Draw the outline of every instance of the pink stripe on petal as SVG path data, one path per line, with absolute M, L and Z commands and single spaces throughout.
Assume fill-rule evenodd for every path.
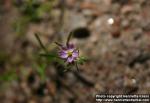
M 74 45 L 73 44 L 69 44 L 68 47 L 68 49 L 73 49 L 74 47 Z
M 59 56 L 62 58 L 67 58 L 68 57 L 67 53 L 61 52 L 60 51 Z

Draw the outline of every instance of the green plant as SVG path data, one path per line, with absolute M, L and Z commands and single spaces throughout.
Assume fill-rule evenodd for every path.
M 48 60 L 51 61 L 56 62 L 64 67 L 66 69 L 63 71 L 67 71 L 69 70 L 74 66 L 78 69 L 76 70 L 80 70 L 78 68 L 78 64 L 82 64 L 87 61 L 87 58 L 83 56 L 80 56 L 79 53 L 79 49 L 75 48 L 75 46 L 74 45 L 70 43 L 71 36 L 74 34 L 72 33 L 71 32 L 67 38 L 67 40 L 66 45 L 61 44 L 57 42 L 54 43 L 59 47 L 59 51 L 53 51 L 49 52 L 43 44 L 40 39 L 38 35 L 39 34 L 35 34 L 35 36 L 37 39 L 40 45 L 44 52 L 45 53 L 40 54 L 40 56 L 44 57 Z
M 50 17 L 52 8 L 53 8 L 54 2 L 57 0 L 49 0 L 45 2 L 41 2 L 37 0 L 22 0 L 19 2 L 18 0 L 14 0 L 16 1 L 14 3 L 19 11 L 19 14 L 20 12 L 21 16 L 19 16 L 15 22 L 14 21 L 13 27 L 15 31 L 18 35 L 21 35 L 25 33 L 27 27 L 30 22 L 38 22 L 45 18 Z

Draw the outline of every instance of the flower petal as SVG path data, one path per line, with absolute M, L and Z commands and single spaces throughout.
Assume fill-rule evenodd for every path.
M 59 53 L 59 56 L 64 59 L 65 58 L 69 57 L 68 56 L 67 53 L 66 53 L 62 51 L 62 52 Z
M 68 57 L 67 59 L 68 60 L 66 61 L 70 63 L 74 61 L 74 58 L 72 57 Z
M 73 44 L 69 44 L 67 48 L 70 49 L 74 49 L 74 45 Z
M 72 57 L 77 58 L 79 54 L 78 50 L 74 50 L 72 54 Z
M 60 52 L 68 53 L 67 52 L 68 49 L 66 47 L 62 47 L 60 50 Z

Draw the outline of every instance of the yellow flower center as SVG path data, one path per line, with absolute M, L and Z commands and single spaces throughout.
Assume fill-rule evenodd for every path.
M 68 51 L 67 54 L 68 56 L 72 56 L 72 52 L 70 51 Z

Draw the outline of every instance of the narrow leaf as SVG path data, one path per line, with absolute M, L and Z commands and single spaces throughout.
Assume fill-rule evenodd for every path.
M 68 46 L 69 44 L 69 42 L 73 34 L 73 32 L 70 32 L 67 39 L 66 45 Z
M 48 51 L 47 50 L 40 39 L 38 34 L 36 33 L 35 32 L 35 36 L 39 43 L 42 49 L 47 53 Z

